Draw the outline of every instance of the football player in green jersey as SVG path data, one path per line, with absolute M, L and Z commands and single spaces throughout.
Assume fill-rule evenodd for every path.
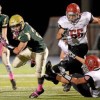
M 6 66 L 7 72 L 8 72 L 10 81 L 11 81 L 12 87 L 15 91 L 16 87 L 16 83 L 14 79 L 14 75 L 12 71 L 12 67 L 10 63 L 9 56 L 10 58 L 10 53 L 8 49 L 3 46 L 1 42 L 0 43 L 0 55 L 2 59 L 3 64 Z M 7 27 L 9 20 L 9 19 L 8 15 L 2 14 L 1 12 L 2 8 L 0 4 L 0 37 L 4 38 L 7 43 L 8 43 L 7 34 Z
M 43 85 L 44 80 L 45 68 L 46 62 L 48 55 L 48 50 L 46 45 L 43 40 L 43 39 L 37 31 L 31 26 L 26 22 L 25 23 L 23 17 L 17 14 L 16 14 L 12 16 L 11 17 L 9 21 L 9 26 L 11 29 L 13 35 L 13 39 L 15 39 L 19 41 L 19 42 L 18 46 L 13 48 L 13 53 L 17 54 L 17 55 L 13 61 L 12 65 L 16 68 L 20 67 L 21 66 L 31 59 L 35 60 L 36 64 L 35 66 L 36 68 L 36 74 L 38 81 L 38 86 L 35 92 L 34 92 L 28 97 L 31 98 L 35 98 L 37 97 L 44 92 Z

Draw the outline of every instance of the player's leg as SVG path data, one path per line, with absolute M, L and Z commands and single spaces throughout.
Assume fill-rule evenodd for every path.
M 20 67 L 26 64 L 29 59 L 30 61 L 31 57 L 31 52 L 27 47 L 26 49 L 19 53 L 15 58 L 12 63 L 12 65 L 15 69 L 16 68 Z
M 48 61 L 46 64 L 45 77 L 45 79 L 54 83 L 54 84 L 58 84 L 59 82 L 60 81 L 56 80 L 55 75 L 56 77 L 55 72 L 52 68 L 53 67 L 51 63 L 51 61 Z M 57 67 L 57 71 L 60 71 L 58 69 Z M 57 66 L 58 64 L 54 66 L 58 67 Z
M 2 61 L 6 68 L 9 76 L 10 82 L 11 80 L 12 87 L 14 90 L 17 89 L 16 84 L 14 77 L 14 73 L 13 73 L 11 64 L 10 63 L 10 57 L 9 59 L 10 55 L 10 51 L 4 47 L 3 46 L 2 55 Z
M 87 97 L 92 97 L 91 94 L 89 85 L 86 83 L 84 84 L 80 84 L 78 85 L 72 84 L 75 90 L 79 92 L 82 96 Z M 76 73 L 72 75 L 74 76 L 72 77 L 76 77 L 79 78 L 83 76 L 83 75 Z
M 51 81 L 55 84 L 58 84 L 59 82 L 60 81 L 56 80 L 55 76 L 57 75 L 55 74 L 60 74 L 60 72 L 59 67 L 63 67 L 67 72 L 68 70 L 68 61 L 66 60 L 67 61 L 63 61 L 53 66 L 52 67 L 51 61 L 48 61 L 46 65 L 46 72 L 45 79 L 49 81 Z M 69 82 L 68 84 L 64 84 L 64 86 L 63 90 L 67 92 L 68 91 L 70 90 L 71 86 L 71 85 Z
M 54 83 L 54 84 L 58 84 L 59 83 L 58 79 L 57 81 L 55 76 L 58 74 L 60 74 L 59 66 L 60 67 L 64 67 L 65 64 L 66 66 L 66 61 L 61 62 L 53 66 L 52 67 L 51 61 L 48 61 L 46 65 L 45 78 L 45 79 Z
M 43 85 L 44 81 L 45 67 L 48 55 L 48 50 L 46 47 L 45 52 L 39 53 L 33 53 L 33 56 L 35 56 L 36 66 L 36 74 L 38 82 L 38 85 L 36 91 L 35 91 L 28 97 L 31 98 L 36 98 L 44 92 Z

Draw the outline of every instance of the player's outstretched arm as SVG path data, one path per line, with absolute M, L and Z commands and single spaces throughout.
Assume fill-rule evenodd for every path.
M 5 39 L 1 36 L 0 37 L 0 41 L 4 47 L 8 48 L 9 50 L 13 50 L 14 48 L 14 47 L 7 43 Z

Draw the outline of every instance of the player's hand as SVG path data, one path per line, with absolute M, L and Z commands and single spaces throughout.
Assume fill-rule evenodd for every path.
M 0 41 L 2 44 L 2 45 L 6 47 L 7 43 L 5 39 L 1 36 L 0 37 Z
M 68 36 L 68 32 L 69 32 L 67 28 L 66 31 L 65 29 L 62 35 L 62 37 L 67 37 Z
M 5 39 L 1 36 L 0 37 L 0 41 L 4 47 L 8 48 L 9 50 L 13 50 L 14 48 L 14 47 L 8 44 Z

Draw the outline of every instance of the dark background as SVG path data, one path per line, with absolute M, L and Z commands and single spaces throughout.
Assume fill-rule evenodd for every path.
M 78 4 L 80 7 L 81 9 L 81 0 L 0 0 L 0 3 L 2 7 L 2 13 L 9 15 L 10 18 L 13 14 L 21 14 L 19 15 L 23 16 L 24 20 L 30 23 L 30 25 L 31 25 L 42 35 L 40 36 L 44 36 L 45 33 L 48 26 L 49 20 L 50 17 L 55 16 L 63 16 L 65 13 L 66 7 L 69 3 L 73 3 L 73 2 Z M 92 0 L 90 1 L 91 9 L 91 13 L 95 16 L 100 16 L 100 9 L 99 0 Z M 10 43 L 14 44 L 12 45 L 16 44 L 13 42 L 11 42 L 15 40 L 12 40 L 12 36 L 8 28 L 8 35 Z M 85 3 L 85 0 L 84 1 Z

